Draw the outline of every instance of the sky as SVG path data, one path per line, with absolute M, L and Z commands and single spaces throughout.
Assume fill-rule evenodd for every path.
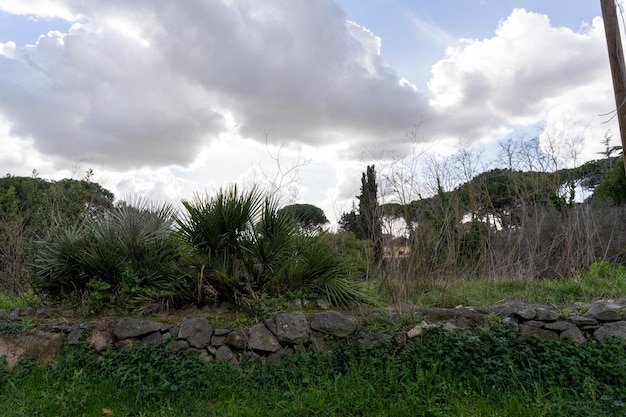
M 236 183 L 246 188 L 254 184 L 276 191 L 282 203 L 310 203 L 322 208 L 333 223 L 353 206 L 366 165 L 375 164 L 380 181 L 387 183 L 381 197 L 387 201 L 407 201 L 426 194 L 434 176 L 445 175 L 448 160 L 462 161 L 466 176 L 494 166 L 503 142 L 510 138 L 537 137 L 541 146 L 558 156 L 559 166 L 572 166 L 598 157 L 605 135 L 614 135 L 613 144 L 619 143 L 612 85 L 599 0 L 263 0 L 133 0 L 84 1 L 78 0 L 3 0 L 0 4 L 0 175 L 37 175 L 45 179 L 82 178 L 92 169 L 92 178 L 124 200 L 140 196 L 153 200 L 178 202 Z

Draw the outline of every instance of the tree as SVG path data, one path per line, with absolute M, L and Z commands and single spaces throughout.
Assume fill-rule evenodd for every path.
M 357 198 L 359 201 L 358 212 L 357 214 L 354 208 L 351 212 L 343 214 L 339 223 L 343 230 L 354 232 L 357 238 L 371 240 L 373 245 L 373 254 L 375 264 L 379 265 L 382 261 L 383 250 L 382 243 L 382 230 L 380 218 L 380 209 L 378 201 L 377 192 L 376 173 L 374 165 L 367 167 L 366 172 L 362 173 L 361 184 L 361 193 Z
M 288 215 L 305 228 L 315 228 L 327 223 L 328 223 L 328 220 L 321 208 L 310 204 L 293 204 L 284 207 L 278 211 Z

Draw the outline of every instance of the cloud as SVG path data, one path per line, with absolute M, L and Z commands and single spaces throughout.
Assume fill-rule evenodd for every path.
M 331 1 L 266 1 L 262 6 L 252 1 L 226 2 L 218 0 L 181 2 L 112 0 L 107 2 L 57 2 L 54 11 L 34 2 L 31 12 L 66 17 L 79 16 L 86 22 L 75 24 L 68 34 L 53 32 L 41 36 L 35 45 L 19 48 L 11 44 L 2 45 L 0 60 L 0 111 L 13 122 L 11 134 L 32 139 L 35 147 L 45 154 L 88 159 L 110 167 L 125 169 L 147 166 L 188 165 L 201 149 L 227 130 L 225 118 L 232 118 L 241 136 L 264 141 L 264 130 L 271 129 L 270 141 L 320 145 L 348 141 L 358 146 L 379 142 L 407 129 L 429 111 L 427 99 L 398 77 L 380 57 L 380 40 L 367 29 L 347 20 L 343 12 Z M 3 9 L 15 13 L 28 12 L 14 4 Z
M 448 50 L 446 59 L 437 62 L 432 69 L 433 75 L 428 85 L 433 95 L 430 103 L 442 114 L 450 114 L 449 123 L 441 125 L 440 134 L 458 135 L 462 131 L 467 139 L 475 139 L 491 135 L 496 137 L 501 128 L 508 125 L 530 125 L 543 122 L 563 122 L 563 118 L 554 116 L 569 112 L 571 121 L 588 124 L 610 108 L 610 76 L 602 23 L 599 18 L 594 19 L 593 24 L 582 32 L 575 32 L 567 28 L 552 26 L 547 16 L 516 8 L 508 18 L 501 22 L 493 37 L 481 40 L 466 39 L 460 47 Z

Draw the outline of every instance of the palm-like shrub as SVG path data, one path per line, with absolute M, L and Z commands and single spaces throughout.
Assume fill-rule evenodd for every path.
M 196 270 L 196 288 L 197 300 L 201 301 L 208 293 L 223 296 L 239 303 L 254 292 L 245 267 L 247 243 L 253 233 L 254 221 L 261 214 L 262 194 L 255 188 L 246 192 L 240 192 L 236 185 L 220 190 L 215 197 L 202 196 L 196 195 L 193 200 L 186 200 L 182 202 L 185 211 L 184 215 L 178 218 L 178 236 L 185 246 L 184 257 Z
M 366 296 L 349 277 L 348 271 L 342 261 L 320 237 L 319 232 L 312 233 L 309 229 L 303 228 L 288 213 L 277 210 L 275 202 L 266 198 L 255 188 L 247 192 L 242 192 L 235 186 L 220 190 L 213 198 L 196 196 L 192 201 L 182 201 L 186 213 L 178 219 L 178 235 L 185 247 L 185 258 L 195 269 L 197 278 L 196 291 L 198 302 L 210 294 L 240 304 L 251 304 L 262 294 L 273 296 L 295 291 L 300 291 L 327 298 L 335 304 L 342 305 L 367 300 Z
M 63 230 L 44 243 L 38 254 L 35 263 L 39 286 L 53 296 L 76 295 L 95 312 L 107 306 L 135 306 L 148 304 L 160 308 L 167 308 L 178 299 L 191 298 L 190 278 L 181 267 L 178 240 L 173 237 L 173 211 L 171 206 L 151 207 L 148 203 L 139 202 L 138 207 L 122 205 L 111 210 L 80 228 L 70 228 Z

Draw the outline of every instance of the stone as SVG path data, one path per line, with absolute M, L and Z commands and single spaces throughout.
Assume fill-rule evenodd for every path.
M 579 329 L 574 324 L 566 321 L 561 320 L 545 324 L 544 329 L 559 332 L 559 333 L 573 328 Z
M 213 332 L 213 327 L 205 317 L 197 317 L 195 318 L 188 318 L 183 321 L 180 327 L 177 338 L 180 339 L 186 339 L 192 347 L 200 349 L 207 347 L 210 343 Z
M 304 314 L 298 311 L 287 313 L 282 313 L 270 319 L 266 320 L 265 324 L 277 338 L 279 342 L 292 345 L 301 343 L 310 336 L 310 331 L 309 324 Z
M 229 333 L 224 342 L 227 345 L 235 349 L 242 350 L 246 348 L 247 343 L 247 339 L 243 332 L 239 331 L 234 331 Z
M 144 348 L 152 346 L 156 346 L 161 345 L 163 341 L 161 332 L 160 331 L 156 331 L 152 333 L 151 333 L 143 338 L 140 343 L 140 347 Z
M 20 310 L 16 309 L 12 311 L 11 312 L 9 315 L 9 320 L 12 321 L 19 321 L 21 320 L 20 316 L 19 311 Z
M 626 339 L 626 321 L 619 321 L 615 322 L 609 322 L 604 324 L 597 329 L 593 334 L 594 339 L 600 341 L 604 341 L 611 337 L 616 337 Z
M 211 339 L 210 345 L 214 347 L 219 347 L 223 345 L 226 338 L 225 336 L 219 336 L 214 334 Z
M 289 357 L 293 356 L 293 352 L 289 349 L 285 348 L 281 348 L 281 349 L 268 355 L 267 359 L 267 363 L 271 365 L 275 365 L 281 363 L 281 362 L 285 357 Z
M 407 337 L 408 339 L 412 339 L 416 337 L 421 335 L 425 329 L 426 329 L 430 326 L 426 321 L 422 321 L 419 323 L 407 332 Z
M 10 369 L 20 360 L 28 358 L 32 358 L 40 362 L 48 362 L 54 360 L 60 352 L 64 343 L 61 334 L 36 329 L 29 332 L 20 334 L 4 335 L 0 332 L 0 357 L 5 356 L 8 368 Z
M 576 343 L 582 343 L 586 341 L 586 337 L 582 333 L 578 327 L 574 326 L 562 332 L 559 337 L 561 341 L 570 341 Z
M 245 352 L 240 358 L 240 362 L 239 360 L 240 365 L 244 365 L 248 363 L 260 362 L 260 356 L 256 353 L 251 351 L 247 351 L 249 352 Z
M 220 363 L 225 363 L 229 362 L 236 357 L 230 348 L 226 346 L 222 346 L 216 351 L 215 356 L 215 362 Z
M 485 319 L 485 315 L 472 308 L 466 307 L 457 307 L 455 308 L 430 308 L 421 310 L 421 314 L 426 321 L 432 323 L 440 323 L 446 321 L 452 323 L 455 327 L 462 328 L 469 328 L 484 323 Z
M 214 336 L 227 336 L 231 331 L 231 330 L 223 328 L 215 328 L 214 331 Z
M 250 327 L 249 332 L 248 344 L 250 348 L 257 351 L 270 352 L 275 352 L 279 350 L 281 346 L 278 340 L 270 330 L 262 323 Z
M 115 326 L 113 333 L 120 340 L 124 340 L 124 339 L 140 337 L 156 331 L 159 331 L 161 327 L 161 323 L 133 318 L 126 317 L 128 318 L 122 318 Z
M 599 321 L 605 322 L 608 321 L 619 321 L 623 319 L 623 314 L 619 313 L 623 308 L 623 306 L 610 300 L 603 301 L 597 301 L 591 305 L 586 313 L 586 316 L 592 317 Z
M 529 320 L 523 322 L 524 325 L 534 327 L 541 328 L 545 328 L 543 327 L 547 324 L 545 322 L 537 320 Z
M 513 311 L 512 316 L 522 320 L 532 320 L 536 318 L 537 313 L 535 308 L 527 306 L 519 310 Z
M 76 345 L 80 343 L 83 330 L 78 326 L 71 330 L 67 336 L 67 341 L 69 345 Z
M 529 338 L 535 335 L 546 339 L 555 340 L 559 340 L 559 335 L 555 332 L 536 327 L 524 325 L 525 324 L 519 324 L 519 333 L 522 338 Z
M 329 309 L 331 305 L 329 301 L 323 299 L 319 299 L 317 300 L 316 301 L 316 306 L 321 309 L 325 310 Z
M 545 308 L 538 308 L 536 311 L 536 315 L 535 320 L 537 320 L 545 322 L 553 322 L 559 319 L 559 315 L 556 311 Z
M 357 322 L 355 319 L 344 314 L 333 310 L 329 310 L 315 315 L 311 321 L 310 325 L 313 330 L 323 333 L 338 337 L 346 337 L 355 333 L 357 326 Z
M 113 323 L 102 323 L 95 328 L 89 335 L 86 340 L 89 346 L 99 352 L 103 352 L 111 345 L 115 342 L 115 337 L 114 332 Z
M 370 348 L 377 347 L 383 344 L 388 341 L 392 340 L 392 336 L 388 334 L 384 333 L 373 333 L 371 334 L 364 334 L 359 338 L 359 342 L 365 347 Z
M 515 317 L 504 317 L 502 320 L 503 325 L 508 327 L 511 330 L 516 333 L 519 333 L 519 325 L 517 319 L 513 318 Z
M 168 348 L 175 351 L 182 350 L 189 348 L 189 343 L 185 340 L 174 340 L 170 342 L 167 345 Z
M 573 316 L 568 318 L 567 320 L 577 326 L 587 326 L 591 325 L 594 326 L 598 324 L 598 321 L 594 318 L 582 316 Z

